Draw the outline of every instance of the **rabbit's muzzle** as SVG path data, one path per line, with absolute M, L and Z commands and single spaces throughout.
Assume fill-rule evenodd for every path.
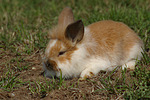
M 43 75 L 47 77 L 52 78 L 54 77 L 55 79 L 57 72 L 59 72 L 59 68 L 58 70 L 57 65 L 55 61 L 47 59 L 43 59 L 44 61 L 43 62 L 43 66 L 44 70 Z
M 45 65 L 47 69 L 51 71 L 51 70 L 56 71 L 58 71 L 57 65 L 55 61 L 51 60 L 48 60 L 44 62 Z

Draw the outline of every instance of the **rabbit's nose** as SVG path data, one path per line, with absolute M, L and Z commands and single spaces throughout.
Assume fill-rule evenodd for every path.
M 56 62 L 52 60 L 47 60 L 45 63 L 46 67 L 50 70 L 53 70 L 58 71 Z
M 47 68 L 52 70 L 52 66 L 48 60 L 44 62 L 44 63 Z
M 47 67 L 50 66 L 49 61 L 48 63 L 48 59 L 45 63 L 45 64 Z

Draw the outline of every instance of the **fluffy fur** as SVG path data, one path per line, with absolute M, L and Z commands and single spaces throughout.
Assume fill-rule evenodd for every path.
M 65 78 L 75 77 L 88 78 L 92 76 L 97 74 L 100 70 L 112 70 L 117 66 L 121 66 L 124 68 L 134 69 L 136 63 L 136 59 L 140 60 L 141 56 L 142 56 L 141 52 L 142 52 L 143 43 L 141 39 L 137 36 L 137 34 L 126 25 L 120 22 L 116 22 L 108 20 L 106 21 L 100 21 L 92 24 L 84 28 L 84 31 L 82 28 L 83 26 L 82 21 L 74 21 L 73 14 L 70 8 L 64 8 L 59 17 L 58 25 L 51 30 L 50 35 L 50 41 L 47 46 L 45 53 L 45 57 L 43 63 L 43 68 L 45 71 L 45 76 L 49 77 L 54 76 L 60 77 L 60 71 L 62 72 L 62 76 Z

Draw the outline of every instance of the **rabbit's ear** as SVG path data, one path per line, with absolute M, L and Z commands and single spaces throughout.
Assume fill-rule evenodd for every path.
M 65 32 L 65 37 L 74 44 L 74 43 L 78 43 L 79 42 L 83 39 L 84 33 L 84 26 L 82 20 L 79 20 L 73 23 L 68 25 Z
M 58 20 L 58 24 L 61 25 L 67 25 L 65 26 L 69 25 L 69 24 L 74 22 L 74 18 L 73 13 L 71 8 L 67 7 L 63 9 L 59 16 Z

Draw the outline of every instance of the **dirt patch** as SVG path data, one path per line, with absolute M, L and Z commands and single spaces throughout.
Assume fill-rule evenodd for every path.
M 3 100 L 8 99 L 17 100 L 25 100 L 36 99 L 32 97 L 31 92 L 29 89 L 29 82 L 36 81 L 36 80 L 40 80 L 44 79 L 42 75 L 39 74 L 42 72 L 41 60 L 39 60 L 40 54 L 38 53 L 35 54 L 30 56 L 26 55 L 19 55 L 21 56 L 15 55 L 13 54 L 8 51 L 1 51 L 0 54 L 1 54 L 0 65 L 0 74 L 1 78 L 0 81 L 4 80 L 6 77 L 6 79 L 12 77 L 17 76 L 17 79 L 21 79 L 19 80 L 24 84 L 22 84 L 18 87 L 14 87 L 14 89 L 9 92 L 2 89 L 0 89 L 0 99 L 5 99 Z M 16 57 L 20 58 L 18 60 L 24 59 L 19 65 L 17 64 L 19 63 L 12 58 L 16 58 Z M 29 67 L 28 65 L 26 69 L 20 69 L 25 66 L 26 66 L 27 63 L 31 65 Z M 19 67 L 19 68 L 16 67 L 20 66 Z M 9 74 L 6 74 L 7 73 Z

